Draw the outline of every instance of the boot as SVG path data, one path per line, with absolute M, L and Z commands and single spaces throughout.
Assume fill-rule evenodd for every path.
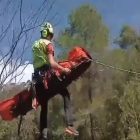
M 39 140 L 47 140 L 47 128 L 46 128 L 41 132 L 43 133 L 39 136 Z
M 47 138 L 43 138 L 41 135 L 38 140 L 47 140 Z
M 65 133 L 66 132 L 73 135 L 78 136 L 79 134 L 79 132 L 74 128 L 75 127 L 69 126 L 65 129 Z
M 38 140 L 47 140 L 47 137 L 45 137 L 41 135 L 41 137 L 40 135 Z

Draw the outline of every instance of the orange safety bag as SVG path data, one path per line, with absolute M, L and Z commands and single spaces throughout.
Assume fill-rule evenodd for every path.
M 18 117 L 20 115 L 26 115 L 26 113 L 33 109 L 32 106 L 32 97 L 31 90 L 30 92 L 27 88 L 27 90 L 24 90 L 16 94 L 14 97 L 1 102 L 0 103 L 0 114 L 3 120 L 8 121 L 14 120 L 13 119 Z
M 59 62 L 59 65 L 66 67 L 71 69 L 71 73 L 68 75 L 64 75 L 55 70 L 51 70 L 50 74 L 55 75 L 55 78 L 51 78 L 54 76 L 50 76 L 49 80 L 48 77 L 45 82 L 48 86 L 48 88 L 51 88 L 56 90 L 56 92 L 57 92 L 63 88 L 66 88 L 71 82 L 76 80 L 77 79 L 90 67 L 92 60 L 91 56 L 89 55 L 85 49 L 79 46 L 75 46 L 72 51 L 69 52 L 67 61 Z M 27 89 L 20 92 L 15 95 L 14 97 L 1 102 L 0 103 L 0 115 L 4 121 L 5 120 L 10 121 L 17 117 L 21 115 L 25 115 L 34 108 L 32 106 L 33 102 L 33 91 L 35 90 L 32 90 L 33 86 L 31 86 L 30 90 Z

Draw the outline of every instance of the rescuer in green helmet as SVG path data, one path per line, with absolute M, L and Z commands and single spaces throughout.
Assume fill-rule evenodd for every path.
M 33 44 L 32 52 L 33 54 L 33 64 L 35 73 L 39 74 L 39 71 L 47 71 L 49 67 L 51 67 L 61 72 L 62 73 L 68 74 L 72 71 L 70 69 L 60 66 L 54 59 L 54 52 L 52 42 L 51 42 L 54 35 L 54 30 L 51 24 L 47 22 L 41 26 L 41 39 L 40 39 Z M 48 103 L 49 99 L 56 95 L 57 94 L 52 92 L 46 93 L 47 92 L 48 92 L 44 87 L 36 84 L 35 89 L 36 87 L 36 94 L 37 100 L 41 106 L 40 121 L 40 140 L 47 140 L 47 130 L 48 132 L 47 125 L 47 113 Z M 60 93 L 58 94 L 62 95 L 64 102 L 64 109 L 66 117 L 66 121 L 68 126 L 66 129 L 67 132 L 72 133 L 76 135 L 78 135 L 78 132 L 74 129 L 73 124 L 72 111 L 71 113 L 70 106 L 70 95 L 67 89 L 65 89 Z

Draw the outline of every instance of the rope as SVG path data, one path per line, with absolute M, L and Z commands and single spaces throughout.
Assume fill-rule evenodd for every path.
M 103 63 L 95 60 L 91 60 L 94 62 L 100 65 L 104 65 L 103 66 L 107 67 L 121 71 L 134 74 L 139 75 L 140 75 L 140 73 L 138 72 L 132 71 L 125 69 L 120 68 L 110 65 Z

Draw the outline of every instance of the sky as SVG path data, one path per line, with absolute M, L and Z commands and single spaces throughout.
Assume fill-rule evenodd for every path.
M 68 22 L 67 18 L 70 13 L 71 10 L 76 8 L 80 5 L 86 3 L 88 3 L 94 7 L 102 17 L 103 24 L 107 25 L 108 28 L 110 32 L 110 37 L 112 40 L 118 36 L 121 28 L 124 25 L 129 25 L 136 29 L 140 29 L 140 0 L 69 0 L 71 1 L 65 0 L 55 0 L 54 4 L 48 15 L 46 20 L 49 20 L 58 12 L 57 16 L 50 21 L 54 25 L 59 22 L 59 24 L 58 25 L 54 27 L 55 32 L 55 36 L 57 36 L 60 30 L 65 27 L 68 26 Z M 29 0 L 24 0 L 23 4 L 22 15 L 22 21 L 24 21 L 28 23 L 26 20 L 28 16 L 33 14 L 37 10 L 39 6 L 43 1 L 44 0 L 35 0 L 37 1 L 31 0 L 29 3 Z M 9 32 L 6 36 L 3 41 L 0 41 L 0 49 L 4 54 L 9 48 L 10 41 L 6 41 L 11 39 L 11 35 L 13 31 L 14 30 L 20 28 L 19 24 L 20 22 L 19 18 L 19 14 L 17 14 L 12 23 L 12 27 L 11 27 Z M 28 37 L 29 41 L 25 44 L 30 46 L 29 47 L 28 52 L 26 52 L 24 57 L 24 61 L 28 61 L 32 58 L 31 53 L 31 49 L 33 42 L 39 38 L 40 37 L 40 33 L 39 32 L 40 28 L 39 27 L 34 30 L 34 32 L 30 32 L 28 33 Z M 6 15 L 1 18 L 0 16 L 0 31 L 2 26 L 3 24 L 3 28 L 7 26 L 16 8 L 12 8 L 17 6 L 19 0 L 12 0 L 10 4 L 8 14 L 4 14 Z M 40 21 L 42 21 L 47 13 L 49 6 L 50 8 L 51 2 L 54 0 L 48 0 L 47 3 L 46 7 L 44 11 L 39 17 Z M 5 2 L 9 0 L 3 0 L 0 4 L 0 14 L 5 6 Z M 19 49 L 23 44 L 23 40 L 22 38 L 18 45 Z M 33 71 L 27 71 L 28 67 L 27 67 L 25 75 L 28 73 L 27 75 Z M 57 48 L 55 48 L 56 54 L 60 53 L 59 52 Z M 32 35 L 32 37 L 30 40 L 29 37 Z M 26 78 L 24 78 L 24 81 L 26 81 Z M 28 78 L 30 76 L 27 76 L 27 80 Z M 114 47 L 114 45 L 111 46 Z

